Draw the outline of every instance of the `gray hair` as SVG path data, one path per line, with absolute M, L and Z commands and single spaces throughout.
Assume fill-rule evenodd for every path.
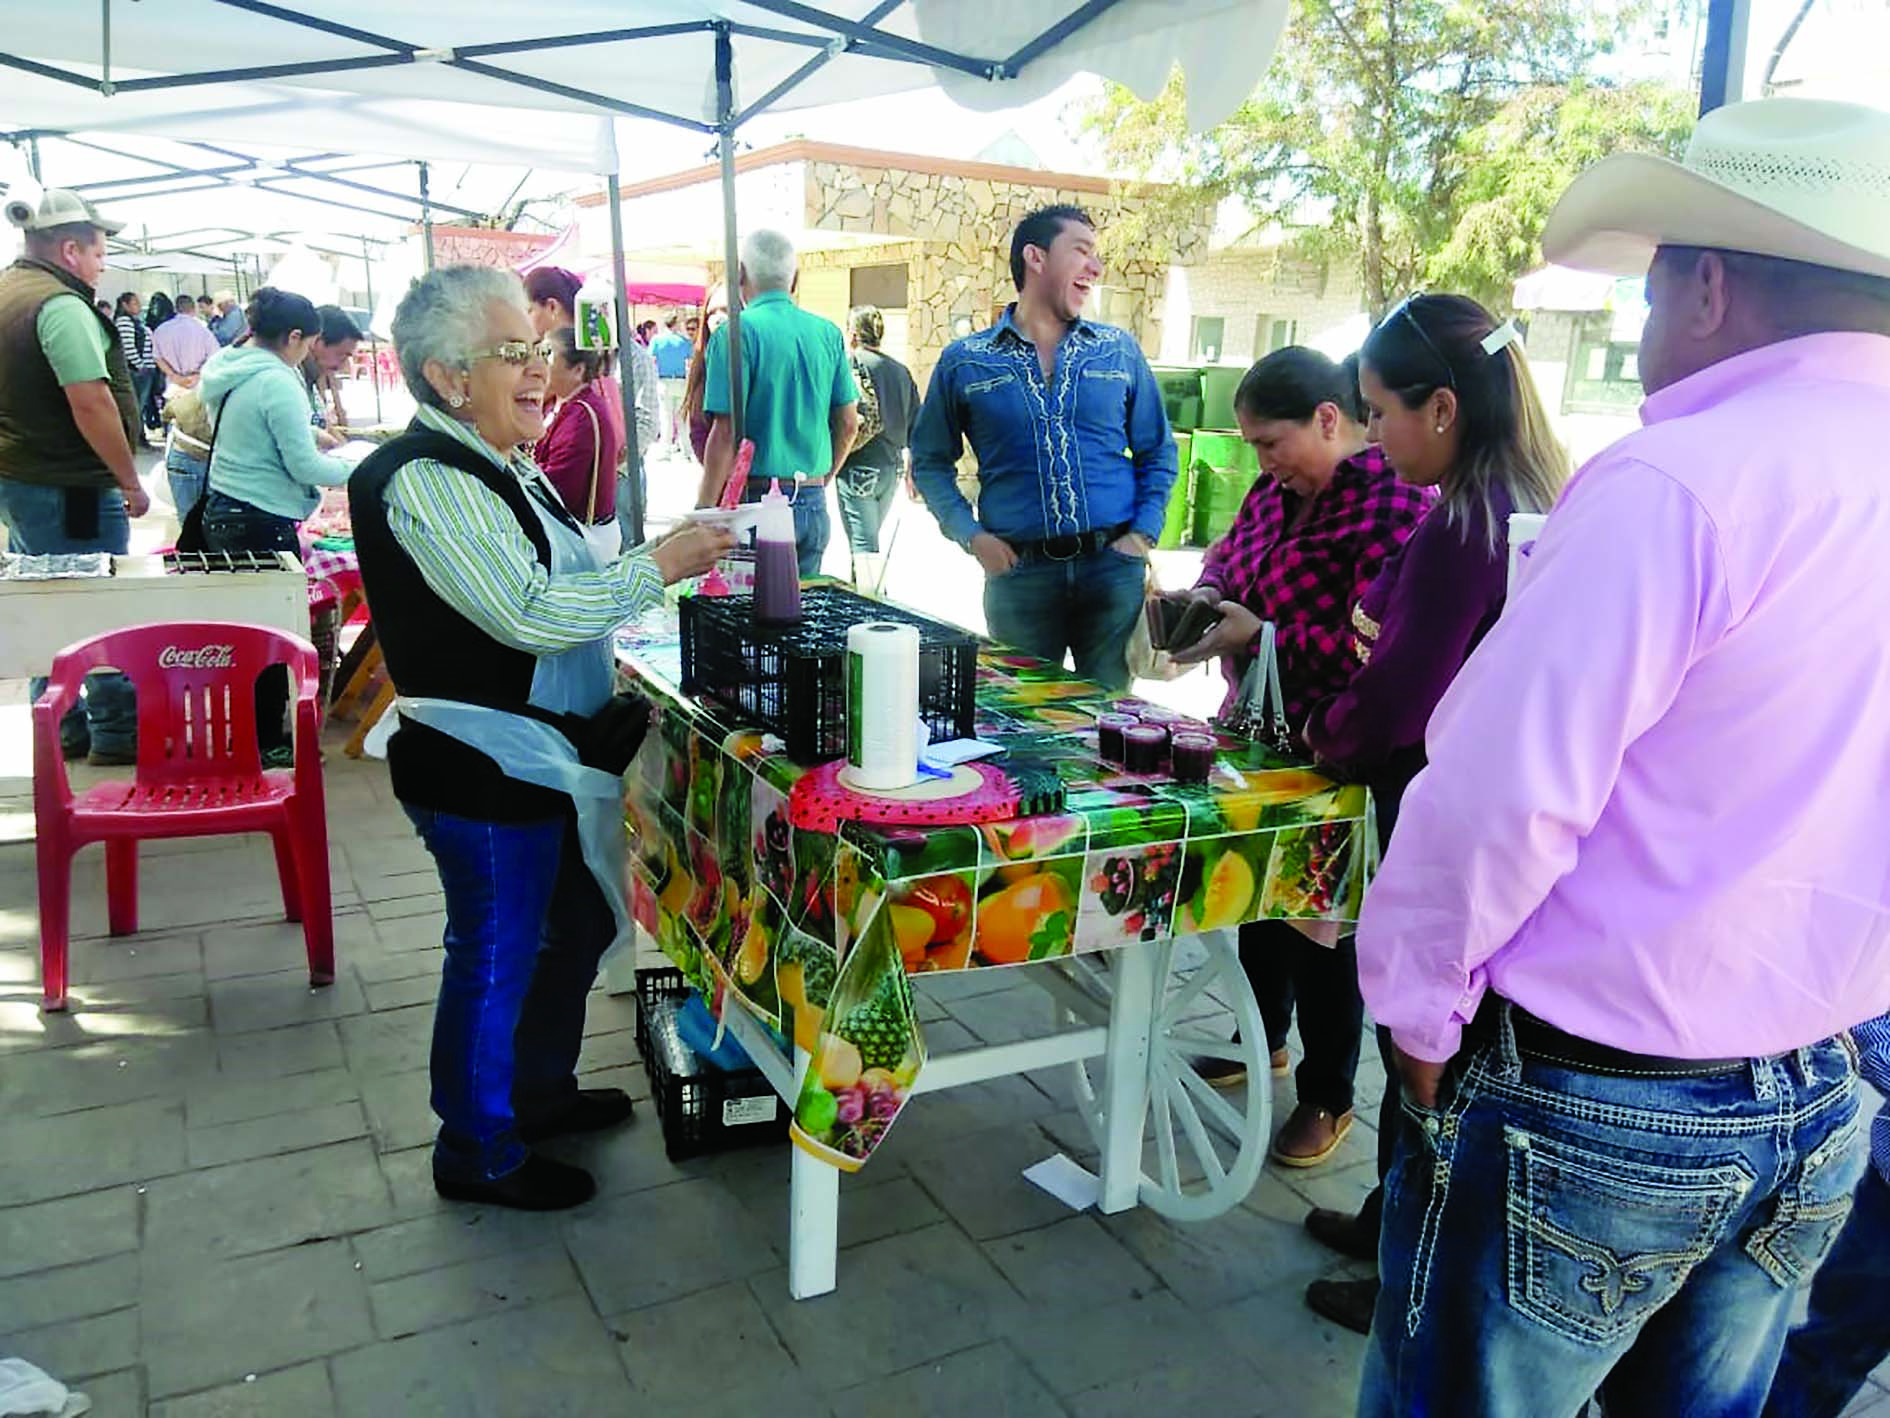
M 797 265 L 795 248 L 789 237 L 776 230 L 760 229 L 751 233 L 742 244 L 741 262 L 749 281 L 757 291 L 786 290 L 792 285 Z
M 468 366 L 471 351 L 487 342 L 490 305 L 499 304 L 527 313 L 524 288 L 517 275 L 489 267 L 459 265 L 437 268 L 415 281 L 397 308 L 392 325 L 392 335 L 405 381 L 417 403 L 439 406 L 442 398 L 425 377 L 425 364 L 435 360 L 448 367 Z

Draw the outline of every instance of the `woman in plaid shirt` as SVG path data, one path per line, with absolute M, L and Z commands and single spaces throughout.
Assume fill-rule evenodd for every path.
M 1343 689 L 1358 666 L 1352 650 L 1351 612 L 1390 555 L 1410 536 L 1430 504 L 1430 493 L 1398 483 L 1381 453 L 1367 441 L 1353 360 L 1341 365 L 1310 349 L 1289 346 L 1266 357 L 1249 371 L 1236 392 L 1235 409 L 1243 436 L 1256 450 L 1265 475 L 1251 489 L 1227 535 L 1209 550 L 1194 595 L 1220 604 L 1224 619 L 1201 642 L 1174 657 L 1180 663 L 1220 656 L 1233 698 L 1264 620 L 1275 623 L 1285 710 L 1291 724 L 1304 724 L 1313 706 Z M 1305 1056 L 1296 1078 L 1298 1106 L 1273 1143 L 1273 1156 L 1285 1166 L 1312 1167 L 1329 1157 L 1349 1130 L 1363 1019 L 1351 938 L 1332 948 L 1315 945 L 1284 921 L 1262 921 L 1241 928 L 1241 954 L 1265 1018 L 1274 1073 L 1287 1072 L 1286 1037 L 1296 1006 Z M 1207 1081 L 1228 1088 L 1246 1079 L 1240 1066 L 1204 1058 L 1196 1066 Z

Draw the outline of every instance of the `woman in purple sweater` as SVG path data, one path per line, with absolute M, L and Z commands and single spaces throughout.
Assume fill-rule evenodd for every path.
M 1508 515 L 1548 511 L 1569 475 L 1567 456 L 1552 434 L 1512 325 L 1498 322 L 1476 301 L 1456 295 L 1417 295 L 1394 308 L 1368 337 L 1360 353 L 1360 386 L 1376 441 L 1401 482 L 1438 489 L 1440 500 L 1380 571 L 1352 612 L 1353 650 L 1361 665 L 1344 690 L 1315 706 L 1305 730 L 1306 742 L 1335 775 L 1367 783 L 1373 794 L 1381 843 L 1389 840 L 1404 789 L 1424 763 L 1423 737 L 1431 714 L 1460 668 L 1502 611 L 1506 591 Z M 1379 1181 L 1357 1216 L 1318 1208 L 1306 1221 L 1314 1236 L 1348 1256 L 1375 1261 L 1384 1177 L 1401 1120 L 1396 1071 L 1387 1059 L 1388 1088 L 1380 1111 Z M 1315 1281 L 1306 1295 L 1312 1309 L 1362 1334 L 1369 1330 L 1378 1287 L 1377 1279 Z M 1387 1034 L 1379 1030 L 1380 1053 L 1388 1053 Z

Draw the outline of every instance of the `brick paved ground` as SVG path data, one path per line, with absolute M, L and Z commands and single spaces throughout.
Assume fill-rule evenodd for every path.
M 102 1415 L 497 1415 L 653 1412 L 671 1401 L 694 1414 L 1337 1415 L 1349 1412 L 1363 1342 L 1312 1317 L 1299 1298 L 1306 1281 L 1339 1268 L 1299 1225 L 1309 1204 L 1355 1205 L 1373 1178 L 1371 1112 L 1384 1082 L 1367 1047 L 1359 1122 L 1333 1165 L 1308 1175 L 1267 1172 L 1244 1205 L 1213 1222 L 1179 1227 L 1145 1212 L 1075 1215 L 1022 1181 L 1019 1170 L 1056 1150 L 1088 1148 L 1059 1076 L 1009 1080 L 920 1100 L 867 1172 L 843 1183 L 839 1294 L 799 1305 L 786 1296 L 785 1148 L 754 1149 L 675 1166 L 666 1159 L 653 1113 L 608 1138 L 552 1146 L 597 1171 L 600 1198 L 561 1217 L 442 1205 L 430 1189 L 425 1064 L 441 922 L 437 883 L 375 765 L 328 759 L 330 830 L 341 975 L 331 990 L 308 990 L 298 929 L 279 922 L 271 855 L 259 840 L 155 845 L 145 851 L 142 934 L 105 939 L 101 859 L 84 855 L 75 874 L 74 1010 L 64 1017 L 39 1014 L 29 786 L 12 731 L 1 764 L 0 903 L 0 1355 L 17 1354 L 86 1389 Z M 1012 1038 L 1041 1018 L 1044 996 L 1013 975 L 950 981 L 922 992 L 935 1047 Z M 589 1081 L 648 1094 L 632 1041 L 633 1005 L 598 993 L 583 1062 Z M 1856 1411 L 1890 1418 L 1890 1393 L 1876 1388 Z M 18 694 L 0 713 L 17 730 Z

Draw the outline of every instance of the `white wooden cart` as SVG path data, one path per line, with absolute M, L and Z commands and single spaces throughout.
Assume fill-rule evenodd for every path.
M 1020 968 L 1051 996 L 1046 1031 L 1041 1037 L 931 1056 L 915 1082 L 914 1096 L 1060 1065 L 1071 1067 L 1077 1102 L 1100 1152 L 1103 1212 L 1120 1212 L 1140 1204 L 1179 1221 L 1207 1220 L 1238 1204 L 1252 1189 L 1264 1163 L 1270 1130 L 1271 1100 L 1262 1019 L 1230 931 L 1162 940 Z M 829 1293 L 836 1285 L 840 1171 L 796 1147 L 791 1149 L 789 1289 L 796 1300 Z M 811 1055 L 783 1051 L 768 1030 L 730 997 L 727 1025 L 791 1109 Z M 1203 1083 L 1189 1061 L 1206 1055 L 1245 1064 L 1251 1080 L 1243 1105 Z M 1239 1042 L 1201 1022 L 1202 1007 L 1217 1002 L 1232 1012 Z

